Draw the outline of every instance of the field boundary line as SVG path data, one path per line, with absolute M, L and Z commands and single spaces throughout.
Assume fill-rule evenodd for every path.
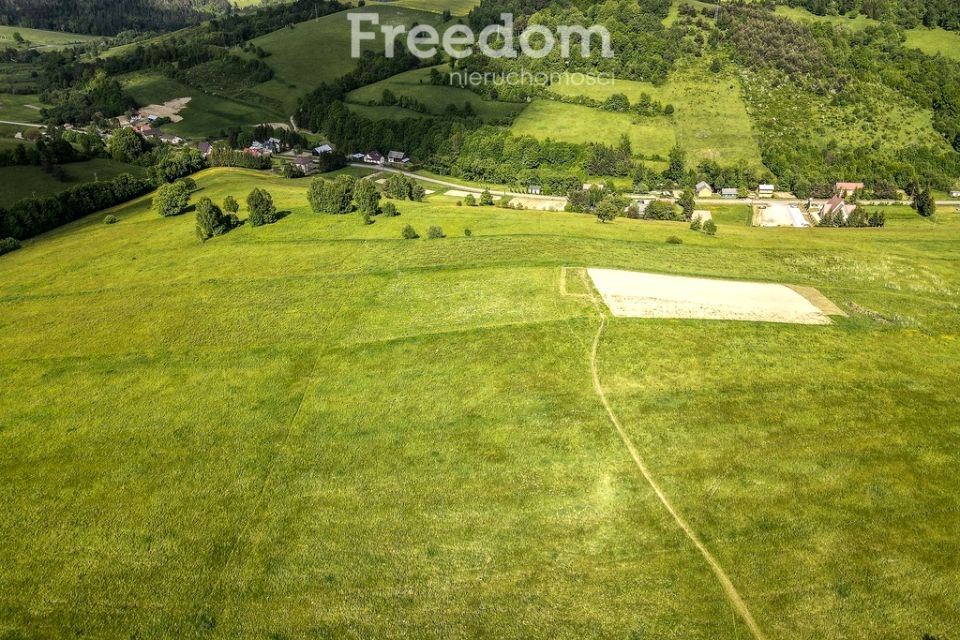
M 603 389 L 600 379 L 598 365 L 598 353 L 600 342 L 607 324 L 608 317 L 593 293 L 592 285 L 588 282 L 588 296 L 592 301 L 600 319 L 600 324 L 593 340 L 591 351 L 590 366 L 594 389 L 610 420 L 627 450 L 646 481 L 676 523 L 696 548 L 710 567 L 720 584 L 730 604 L 750 631 L 755 640 L 766 640 L 766 637 L 754 619 L 749 609 L 726 572 L 689 524 L 682 516 L 658 483 L 644 461 L 635 445 L 615 413 Z

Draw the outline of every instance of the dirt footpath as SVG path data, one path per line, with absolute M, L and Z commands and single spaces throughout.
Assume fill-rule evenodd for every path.
M 830 324 L 831 320 L 816 306 L 795 290 L 783 285 L 673 276 L 602 269 L 588 269 L 588 273 L 612 314 L 619 317 L 758 321 L 821 325 Z

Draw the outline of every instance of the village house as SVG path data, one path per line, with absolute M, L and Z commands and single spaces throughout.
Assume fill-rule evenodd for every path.
M 775 190 L 775 185 L 767 184 L 760 184 L 758 188 L 758 196 L 762 198 L 773 198 Z
M 535 183 L 528 183 L 527 190 L 528 194 L 535 195 L 542 195 L 542 185 Z
M 703 180 L 696 185 L 695 190 L 697 197 L 704 198 L 710 197 L 714 195 L 713 188 Z
M 198 150 L 203 158 L 207 158 L 211 153 L 213 148 L 211 143 L 207 141 L 201 141 L 197 146 Z
M 332 153 L 333 149 L 330 144 L 322 144 L 314 148 L 313 151 L 314 155 L 320 156 L 325 154 Z
M 835 186 L 835 192 L 842 197 L 847 197 L 854 194 L 858 191 L 865 189 L 865 184 L 861 182 L 837 182 Z
M 836 195 L 825 203 L 821 208 L 819 212 L 819 219 L 842 214 L 843 220 L 846 220 L 850 214 L 856 209 L 856 205 L 851 205 L 846 203 L 840 195 Z
M 355 161 L 364 161 L 365 155 L 364 153 L 355 153 L 350 155 L 350 159 L 354 160 Z
M 409 159 L 405 153 L 401 151 L 389 151 L 387 158 L 388 162 L 393 163 L 404 164 L 409 162 Z
M 293 167 L 305 176 L 314 173 L 316 169 L 312 155 L 299 155 L 292 160 Z
M 960 198 L 960 190 L 951 190 L 950 193 L 950 197 L 955 198 Z
M 377 151 L 372 151 L 363 156 L 363 161 L 368 164 L 383 164 L 384 160 L 383 156 Z
M 721 193 L 721 198 L 726 199 L 736 199 L 738 196 L 738 188 L 722 188 Z

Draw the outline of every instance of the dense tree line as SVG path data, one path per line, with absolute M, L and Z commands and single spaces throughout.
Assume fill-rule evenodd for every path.
M 181 28 L 189 24 L 194 24 L 215 13 L 231 11 L 229 0 L 69 0 L 0 0 L 0 23 L 18 25 L 26 27 L 88 34 L 113 35 L 127 29 L 168 31 Z
M 789 6 L 802 7 L 817 15 L 855 15 L 862 14 L 876 20 L 892 21 L 904 28 L 913 28 L 918 26 L 933 27 L 940 27 L 950 30 L 960 30 L 960 5 L 954 0 L 787 0 L 779 2 Z
M 123 174 L 112 180 L 95 182 L 78 185 L 52 196 L 19 200 L 8 209 L 0 209 L 0 237 L 10 237 L 21 240 L 35 236 L 99 210 L 118 204 L 147 192 L 153 187 L 151 181 L 146 178 L 137 178 L 127 174 Z

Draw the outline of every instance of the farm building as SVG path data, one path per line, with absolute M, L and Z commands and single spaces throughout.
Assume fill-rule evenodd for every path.
M 528 194 L 537 195 L 541 195 L 542 191 L 542 185 L 534 183 L 529 183 L 527 189 Z
M 363 156 L 363 161 L 368 164 L 381 164 L 385 161 L 382 155 L 379 151 L 372 151 Z
M 845 221 L 849 215 L 856 207 L 856 205 L 848 205 L 841 196 L 837 195 L 832 198 L 820 208 L 819 215 L 820 219 L 841 213 Z
M 696 185 L 695 190 L 697 197 L 705 198 L 714 195 L 713 189 L 707 182 L 701 181 Z
M 960 198 L 960 190 L 952 190 L 950 193 L 950 197 L 955 198 Z
M 315 170 L 315 165 L 312 156 L 308 155 L 299 155 L 292 160 L 292 164 L 294 168 L 304 175 L 311 175 Z
M 773 198 L 775 190 L 775 185 L 769 184 L 760 184 L 758 188 L 758 193 L 759 197 L 764 198 Z
M 861 182 L 837 182 L 835 186 L 835 190 L 842 198 L 853 194 L 865 188 L 865 184 Z
M 207 141 L 201 141 L 197 146 L 199 153 L 200 151 L 201 156 L 205 158 L 209 156 L 213 148 L 211 143 Z
M 409 162 L 409 159 L 405 153 L 401 151 L 388 151 L 387 161 L 391 163 L 398 163 L 403 164 Z
M 323 144 L 316 147 L 313 150 L 314 155 L 322 155 L 333 152 L 333 148 L 328 144 Z
M 738 188 L 723 188 L 721 191 L 721 197 L 725 199 L 734 199 L 738 197 Z

